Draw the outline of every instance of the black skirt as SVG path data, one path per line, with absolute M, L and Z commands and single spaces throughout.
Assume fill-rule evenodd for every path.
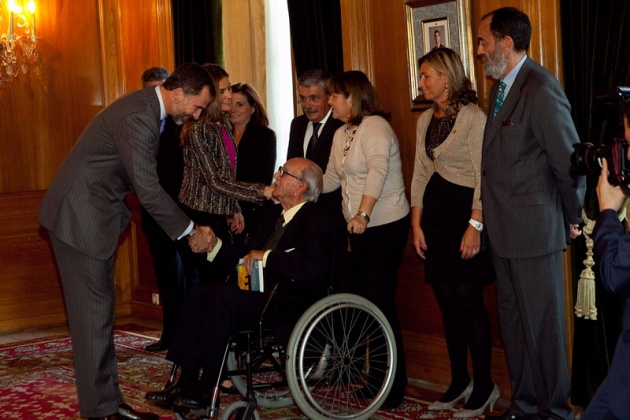
M 494 273 L 490 260 L 488 251 L 482 249 L 475 257 L 467 260 L 461 258 L 460 246 L 464 233 L 469 225 L 474 189 L 449 182 L 442 177 L 436 172 L 428 182 L 423 199 L 422 227 L 425 237 L 427 247 L 425 265 L 425 281 L 430 284 L 446 282 L 464 282 L 482 285 L 491 283 L 494 279 Z

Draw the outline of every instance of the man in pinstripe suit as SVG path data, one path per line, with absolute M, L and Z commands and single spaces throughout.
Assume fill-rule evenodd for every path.
M 191 248 L 203 247 L 210 238 L 206 227 L 196 227 L 159 185 L 156 164 L 161 121 L 169 114 L 179 125 L 189 118 L 197 119 L 216 93 L 211 79 L 205 68 L 189 62 L 181 66 L 161 86 L 139 90 L 120 98 L 96 115 L 83 132 L 51 184 L 40 206 L 40 222 L 48 231 L 58 267 L 64 294 L 72 340 L 80 413 L 82 417 L 114 419 L 158 419 L 157 414 L 139 413 L 124 403 L 118 384 L 117 367 L 113 336 L 115 309 L 115 294 L 113 282 L 114 258 L 119 237 L 130 219 L 130 211 L 123 200 L 128 192 L 135 191 L 141 204 L 172 240 L 188 237 Z

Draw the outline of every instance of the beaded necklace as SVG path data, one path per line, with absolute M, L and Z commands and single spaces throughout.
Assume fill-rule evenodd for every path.
M 344 158 L 347 154 L 350 148 L 355 137 L 356 132 L 358 127 L 356 125 L 350 134 L 348 134 L 349 126 L 349 124 L 346 124 L 344 131 L 346 135 L 346 143 L 343 152 L 343 154 Z

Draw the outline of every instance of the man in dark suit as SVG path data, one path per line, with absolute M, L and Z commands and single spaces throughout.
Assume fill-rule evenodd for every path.
M 141 224 L 150 252 L 162 308 L 162 333 L 159 340 L 146 346 L 145 350 L 153 352 L 167 350 L 173 336 L 176 323 L 182 308 L 187 286 L 186 279 L 178 249 L 178 241 L 171 239 L 145 209 L 141 206 Z M 179 137 L 182 128 L 169 116 L 163 122 L 160 137 L 157 158 L 157 172 L 160 185 L 171 197 L 177 203 L 182 182 L 184 165 L 182 148 Z M 141 80 L 144 88 L 162 85 L 170 73 L 165 68 L 153 67 L 143 72 Z
M 331 76 L 328 72 L 320 69 L 314 69 L 305 72 L 298 78 L 298 94 L 303 114 L 293 119 L 290 131 L 287 159 L 298 157 L 305 157 L 315 162 L 325 174 L 327 167 L 334 135 L 337 129 L 342 126 L 343 122 L 332 117 L 331 107 L 328 103 L 329 97 L 327 93 L 326 86 Z M 344 269 L 347 256 L 347 230 L 341 207 L 341 190 L 337 189 L 331 192 L 322 194 L 317 204 L 336 226 L 333 276 L 335 285 L 344 277 Z
M 137 91 L 118 99 L 95 116 L 83 132 L 51 184 L 40 206 L 40 222 L 48 231 L 62 282 L 72 341 L 80 414 L 89 418 L 105 418 L 158 419 L 157 415 L 150 413 L 138 413 L 123 402 L 118 383 L 113 331 L 115 313 L 114 266 L 116 249 L 120 235 L 129 221 L 130 211 L 123 200 L 128 192 L 135 191 L 141 204 L 172 240 L 188 237 L 190 247 L 204 247 L 210 228 L 196 227 L 159 185 L 156 169 L 156 163 L 161 121 L 169 114 L 179 125 L 189 118 L 197 119 L 215 94 L 211 78 L 203 67 L 190 63 L 181 66 L 160 86 Z
M 512 386 L 512 400 L 508 411 L 497 418 L 504 419 L 539 418 L 570 419 L 574 416 L 568 401 L 570 385 L 566 354 L 565 302 L 563 267 L 563 252 L 569 239 L 578 236 L 585 180 L 570 176 L 570 157 L 573 145 L 579 141 L 570 113 L 570 106 L 560 84 L 549 72 L 526 55 L 531 35 L 531 25 L 528 16 L 515 8 L 505 7 L 494 11 L 483 17 L 478 30 L 478 51 L 486 74 L 497 80 L 491 89 L 489 114 L 483 141 L 481 194 L 484 208 L 484 221 L 497 278 L 497 302 L 506 358 Z
M 274 287 L 278 285 L 277 297 L 286 295 L 312 301 L 317 296 L 323 297 L 330 273 L 330 247 L 332 240 L 332 227 L 315 203 L 322 189 L 323 181 L 321 169 L 311 161 L 303 158 L 295 158 L 287 161 L 281 169 L 274 174 L 274 197 L 280 204 L 269 209 L 258 230 L 247 244 L 230 245 L 213 236 L 208 249 L 208 261 L 227 270 L 234 270 L 240 257 L 244 259 L 244 265 L 251 274 L 254 260 L 263 263 L 264 293 L 242 290 L 233 282 L 222 283 L 210 282 L 197 289 L 195 293 L 188 295 L 174 340 L 167 354 L 167 359 L 182 367 L 180 378 L 176 384 L 165 390 L 147 394 L 147 399 L 158 404 L 171 405 L 207 405 L 217 380 L 227 342 L 232 334 L 248 328 L 256 328 L 261 313 Z M 286 311 L 288 317 L 294 311 Z M 204 371 L 199 380 L 200 369 Z M 184 403 L 179 402 L 183 397 Z

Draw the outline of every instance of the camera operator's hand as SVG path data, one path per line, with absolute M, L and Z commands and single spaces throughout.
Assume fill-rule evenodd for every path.
M 609 173 L 606 159 L 602 159 L 602 167 L 596 190 L 598 198 L 600 212 L 607 209 L 611 209 L 617 212 L 621 207 L 625 197 L 619 186 L 612 186 L 608 181 L 608 177 Z

